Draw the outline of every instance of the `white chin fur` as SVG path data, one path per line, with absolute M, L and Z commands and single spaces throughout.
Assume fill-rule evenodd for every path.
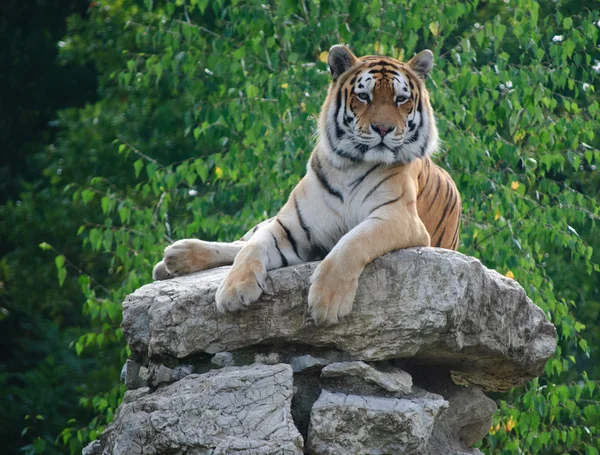
M 396 162 L 396 158 L 391 150 L 381 144 L 375 147 L 368 150 L 363 157 L 364 162 L 369 162 L 385 164 L 392 164 Z

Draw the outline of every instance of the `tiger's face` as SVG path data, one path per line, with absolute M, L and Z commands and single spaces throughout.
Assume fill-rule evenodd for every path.
M 321 113 L 320 128 L 322 142 L 332 158 L 340 162 L 371 162 L 387 164 L 406 163 L 429 154 L 437 148 L 437 130 L 424 81 L 433 64 L 433 54 L 429 51 L 423 51 L 407 63 L 392 58 L 373 56 L 357 58 L 344 45 L 333 46 L 329 54 L 329 64 L 333 79 L 326 102 Z

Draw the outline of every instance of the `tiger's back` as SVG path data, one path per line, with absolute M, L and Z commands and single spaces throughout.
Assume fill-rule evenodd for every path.
M 454 182 L 448 173 L 434 163 L 429 157 L 422 159 L 421 169 L 418 175 L 417 210 L 419 217 L 424 224 L 430 236 L 431 246 L 454 250 L 458 249 L 460 217 L 462 206 L 459 192 Z

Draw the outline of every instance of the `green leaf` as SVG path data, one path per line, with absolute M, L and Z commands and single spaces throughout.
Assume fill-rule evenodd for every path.
M 67 273 L 66 269 L 62 268 L 60 269 L 59 269 L 57 273 L 58 277 L 59 286 L 62 287 L 66 278 L 67 274 Z
M 110 204 L 110 198 L 107 196 L 103 196 L 101 199 L 101 207 L 103 214 L 107 214 L 109 210 Z
M 33 445 L 34 453 L 39 454 L 45 453 L 44 452 L 46 448 L 47 444 L 45 440 L 38 437 L 33 441 Z
M 208 5 L 208 0 L 197 0 L 197 4 L 202 14 L 203 14 L 205 10 Z
M 85 205 L 86 204 L 87 205 L 94 197 L 95 194 L 93 190 L 89 189 L 86 189 L 81 192 L 82 199 Z
M 57 269 L 60 269 L 64 267 L 65 261 L 65 256 L 63 255 L 59 255 L 55 257 L 55 262 Z
M 144 166 L 144 163 L 142 159 L 139 159 L 134 162 L 134 167 L 136 179 L 139 175 L 141 171 Z
M 129 219 L 131 212 L 130 208 L 127 206 L 122 206 L 119 211 L 120 222 L 124 224 L 129 221 Z
M 39 246 L 39 248 L 45 251 L 52 250 L 53 248 L 52 246 L 45 242 L 41 242 L 38 246 Z

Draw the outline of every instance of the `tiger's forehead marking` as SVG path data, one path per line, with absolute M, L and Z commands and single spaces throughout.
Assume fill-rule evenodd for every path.
M 372 94 L 374 87 L 389 84 L 393 87 L 394 91 L 397 95 L 402 94 L 406 96 L 410 96 L 414 86 L 409 79 L 401 69 L 395 65 L 385 62 L 377 62 L 370 64 L 349 81 L 357 93 L 365 92 Z

